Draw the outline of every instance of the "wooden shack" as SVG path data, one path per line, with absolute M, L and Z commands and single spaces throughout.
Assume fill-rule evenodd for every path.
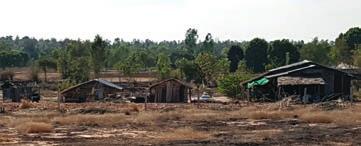
M 154 84 L 150 86 L 149 90 L 150 90 L 149 102 L 162 103 L 186 103 L 190 101 L 191 97 L 192 86 L 191 85 L 176 79 L 167 79 Z
M 249 98 L 254 99 L 260 99 L 260 98 L 268 100 L 273 101 L 279 100 L 285 97 L 292 96 L 298 96 L 302 101 L 307 102 L 317 102 L 324 101 L 332 99 L 340 98 L 345 99 L 351 99 L 352 91 L 351 80 L 355 79 L 352 75 L 346 72 L 325 66 L 306 60 L 296 63 L 272 69 L 252 79 L 242 83 L 241 84 L 248 94 Z
M 31 100 L 34 101 L 38 102 L 40 99 L 40 89 L 36 82 L 18 81 L 17 82 L 11 81 L 5 81 L 3 85 L 1 86 L 3 93 L 3 101 L 10 100 L 13 102 L 19 102 L 23 99 Z
M 84 102 L 91 101 L 102 100 L 107 97 L 114 96 L 123 90 L 123 87 L 121 87 L 105 80 L 97 79 L 95 79 L 76 85 L 64 90 L 60 93 L 62 98 L 61 99 L 62 102 Z

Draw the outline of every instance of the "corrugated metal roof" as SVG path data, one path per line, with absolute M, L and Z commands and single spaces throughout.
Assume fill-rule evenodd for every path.
M 121 90 L 124 88 L 122 87 L 121 87 L 113 83 L 109 82 L 105 80 L 99 79 L 94 79 L 95 81 L 99 81 L 98 82 L 110 87 Z
M 244 85 L 255 80 L 259 79 L 263 77 L 270 78 L 282 76 L 287 75 L 290 73 L 306 69 L 314 67 L 321 67 L 327 69 L 334 70 L 338 72 L 341 72 L 347 75 L 348 76 L 353 77 L 351 74 L 337 69 L 321 65 L 308 60 L 305 60 L 291 64 L 279 67 L 269 70 L 266 72 L 258 76 L 246 81 L 241 83 L 243 85 Z
M 66 89 L 61 92 L 62 93 L 64 93 L 71 90 L 83 85 L 88 84 L 92 82 L 97 82 L 109 87 L 121 90 L 125 88 L 122 87 L 112 83 L 105 80 L 99 79 L 92 79 L 94 80 L 90 80 L 76 85 Z
M 278 86 L 287 85 L 324 85 L 325 83 L 324 79 L 320 77 L 297 77 L 287 76 L 283 76 L 278 78 L 277 79 L 277 84 Z

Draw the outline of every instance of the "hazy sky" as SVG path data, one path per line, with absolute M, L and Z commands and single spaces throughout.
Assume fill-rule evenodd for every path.
M 47 38 L 54 37 L 59 39 L 68 38 L 92 39 L 97 33 L 108 39 L 112 40 L 117 37 L 127 40 L 132 40 L 133 38 L 144 39 L 148 38 L 156 41 L 165 40 L 183 40 L 187 28 L 194 28 L 198 29 L 201 40 L 209 32 L 216 38 L 223 40 L 229 39 L 234 40 L 249 40 L 255 37 L 259 37 L 271 40 L 285 38 L 308 41 L 314 37 L 333 40 L 337 37 L 339 33 L 344 32 L 350 27 L 361 26 L 361 0 L 0 0 L 0 36 L 13 35 L 19 35 L 20 37 L 26 35 L 38 38 Z

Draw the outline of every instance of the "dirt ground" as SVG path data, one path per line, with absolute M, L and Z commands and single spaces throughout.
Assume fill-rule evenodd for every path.
M 361 145 L 361 104 L 345 105 L 335 106 L 331 109 L 325 109 L 320 105 L 294 105 L 281 109 L 277 103 L 258 104 L 252 103 L 224 104 L 148 104 L 146 112 L 143 104 L 103 103 L 60 104 L 60 111 L 56 102 L 43 101 L 39 103 L 0 103 L 5 108 L 6 112 L 0 115 L 0 145 L 7 145 L 133 145 Z

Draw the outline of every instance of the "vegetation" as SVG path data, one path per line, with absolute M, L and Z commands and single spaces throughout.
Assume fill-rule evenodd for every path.
M 214 40 L 212 34 L 208 32 L 203 41 L 199 39 L 198 30 L 193 28 L 186 30 L 184 41 L 167 41 L 155 42 L 148 39 L 142 40 L 125 41 L 118 38 L 112 41 L 104 40 L 101 36 L 96 35 L 93 41 L 85 40 L 74 40 L 66 39 L 62 40 L 50 39 L 38 39 L 27 37 L 22 38 L 9 36 L 0 38 L 0 67 L 4 70 L 8 68 L 34 66 L 31 68 L 38 69 L 45 74 L 45 81 L 48 69 L 55 68 L 61 74 L 61 78 L 75 84 L 93 78 L 98 78 L 101 71 L 109 69 L 116 69 L 121 74 L 129 76 L 139 72 L 154 72 L 158 73 L 160 79 L 175 77 L 184 80 L 191 81 L 197 84 L 214 85 L 225 86 L 233 80 L 242 80 L 247 77 L 249 73 L 245 74 L 236 73 L 241 63 L 244 69 L 253 73 L 259 73 L 269 69 L 296 62 L 305 59 L 311 60 L 317 63 L 328 65 L 335 65 L 341 63 L 345 63 L 357 66 L 361 66 L 360 60 L 361 38 L 361 28 L 355 27 L 341 34 L 334 40 L 323 40 L 316 37 L 309 42 L 280 39 L 269 42 L 260 38 L 240 42 L 227 40 L 223 41 Z M 228 91 L 220 89 L 223 92 L 229 95 L 236 96 Z

